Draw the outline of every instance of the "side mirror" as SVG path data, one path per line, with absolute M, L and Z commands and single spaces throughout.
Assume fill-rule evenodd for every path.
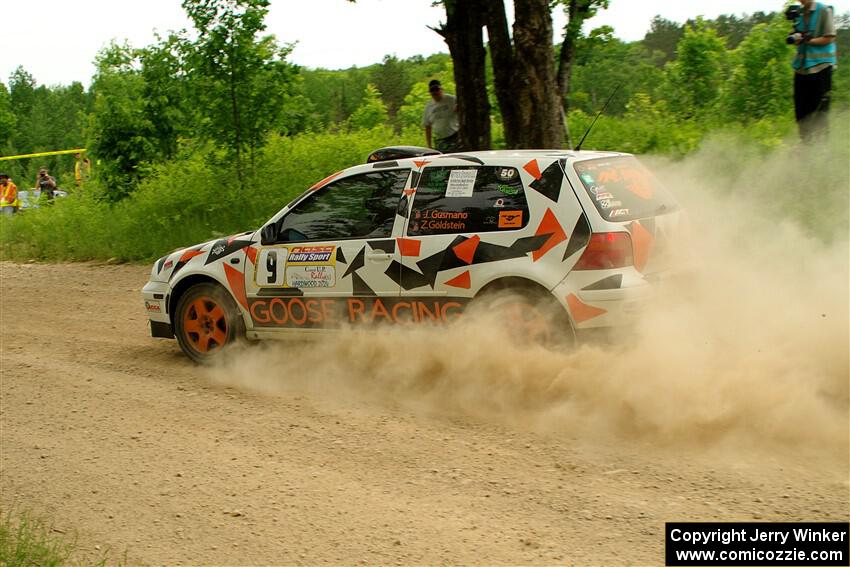
M 276 244 L 278 239 L 278 228 L 276 223 L 271 223 L 264 226 L 261 231 L 261 245 L 269 245 Z

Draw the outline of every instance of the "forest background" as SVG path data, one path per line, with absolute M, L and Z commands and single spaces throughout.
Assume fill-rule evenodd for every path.
M 256 229 L 287 202 L 330 173 L 361 162 L 377 147 L 399 144 L 425 145 L 421 121 L 430 79 L 439 79 L 447 92 L 455 92 L 455 67 L 449 53 L 399 59 L 391 54 L 375 65 L 338 70 L 300 68 L 287 60 L 292 46 L 264 33 L 268 0 L 210 0 L 183 4 L 195 30 L 171 33 L 142 48 L 114 42 L 98 54 L 92 84 L 42 85 L 21 66 L 0 87 L 0 155 L 6 156 L 85 146 L 94 164 L 93 176 L 77 188 L 72 155 L 1 161 L 0 166 L 23 190 L 34 185 L 38 167 L 48 167 L 71 196 L 0 222 L 0 244 L 4 257 L 61 260 L 111 259 L 133 261 L 153 259 L 172 249 L 240 231 Z M 792 27 L 779 12 L 691 20 L 682 24 L 656 17 L 642 41 L 625 42 L 615 37 L 611 27 L 583 30 L 583 19 L 607 6 L 608 0 L 564 0 L 547 9 L 566 10 L 572 23 L 554 33 L 552 49 L 553 78 L 561 68 L 565 42 L 571 51 L 569 87 L 561 91 L 570 137 L 563 140 L 563 148 L 577 142 L 611 94 L 612 100 L 583 147 L 680 158 L 711 148 L 717 162 L 718 183 L 764 153 L 798 145 L 793 114 L 793 48 L 784 42 Z M 850 107 L 850 14 L 836 14 L 839 63 L 834 76 L 832 156 L 847 153 L 847 114 Z M 490 148 L 516 147 L 505 139 L 503 97 L 499 96 L 489 47 L 484 53 Z M 450 23 L 453 2 L 446 3 Z

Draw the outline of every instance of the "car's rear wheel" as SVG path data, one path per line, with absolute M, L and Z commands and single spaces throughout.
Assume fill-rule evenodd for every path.
M 174 315 L 176 337 L 181 348 L 188 357 L 199 363 L 207 363 L 219 357 L 226 347 L 245 336 L 244 322 L 234 301 L 220 285 L 211 283 L 200 283 L 189 288 L 179 299 Z
M 537 344 L 550 348 L 570 348 L 575 345 L 576 335 L 565 310 L 549 293 L 530 288 L 503 288 L 488 291 L 476 302 L 480 308 L 492 314 L 508 331 L 511 338 L 519 344 Z

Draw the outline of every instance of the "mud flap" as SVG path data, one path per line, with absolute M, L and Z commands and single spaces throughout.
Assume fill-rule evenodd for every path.
M 167 323 L 154 321 L 150 321 L 151 336 L 155 338 L 163 338 L 174 339 L 174 333 L 171 324 Z

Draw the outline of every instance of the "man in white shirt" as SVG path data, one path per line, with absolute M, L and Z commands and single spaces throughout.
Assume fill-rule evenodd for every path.
M 429 89 L 432 99 L 426 104 L 423 119 L 423 124 L 428 147 L 433 147 L 444 154 L 458 151 L 458 135 L 459 125 L 458 121 L 456 97 L 443 91 L 441 84 L 437 79 L 429 82 Z

